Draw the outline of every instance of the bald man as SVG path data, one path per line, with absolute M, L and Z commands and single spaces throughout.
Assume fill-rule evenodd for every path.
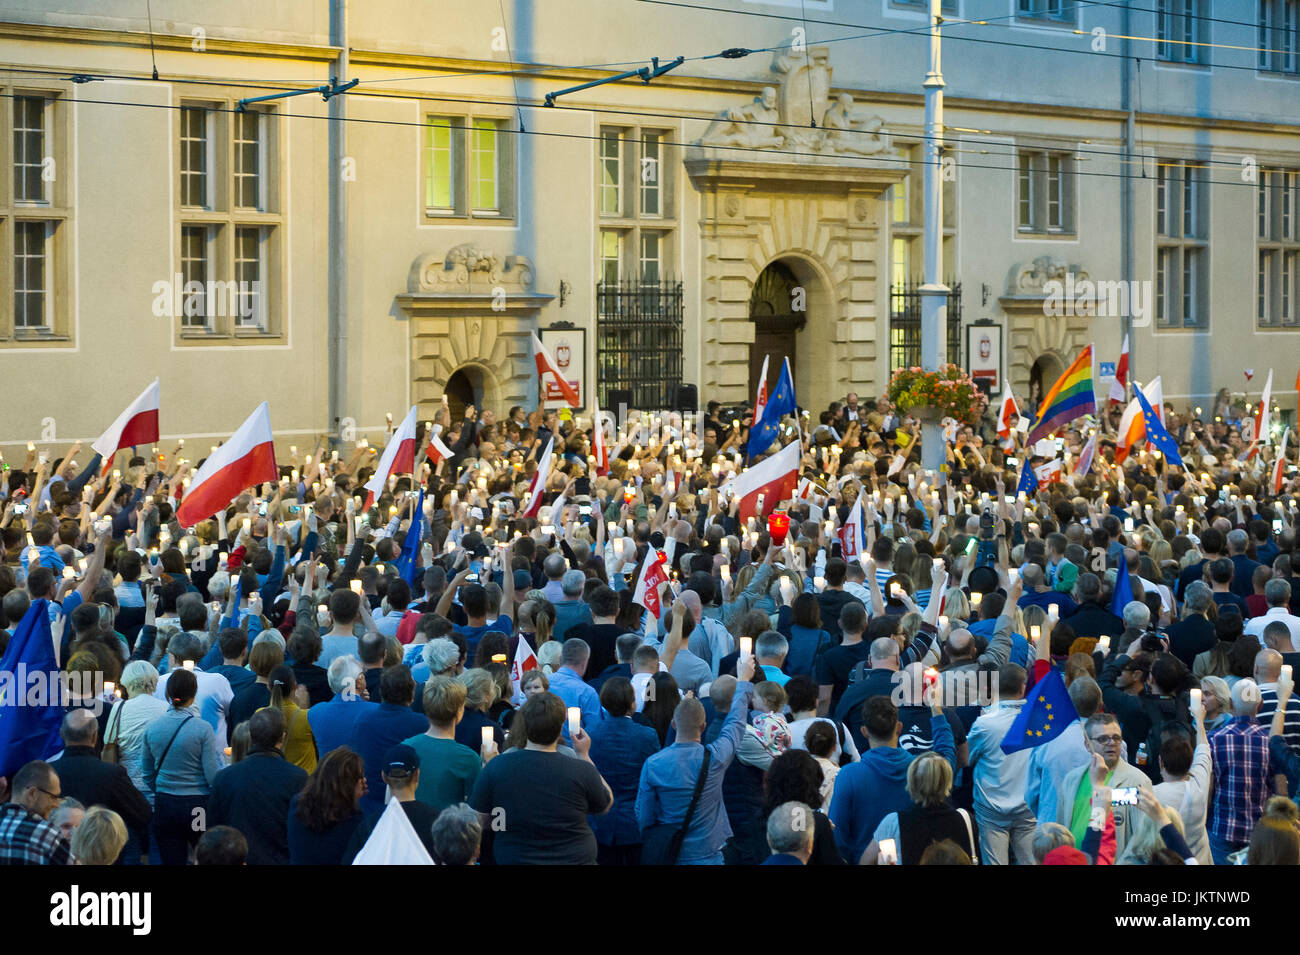
M 1278 707 L 1277 684 L 1283 662 L 1282 654 L 1275 649 L 1264 649 L 1255 656 L 1253 678 L 1260 688 L 1261 701 L 1257 717 L 1260 723 L 1269 726 Z M 1300 754 L 1300 700 L 1293 696 L 1287 702 L 1283 733 L 1286 743 L 1293 753 Z
M 64 716 L 60 731 L 66 750 L 51 763 L 62 784 L 62 796 L 74 798 L 86 806 L 101 805 L 119 814 L 130 831 L 139 832 L 147 828 L 151 815 L 151 807 L 139 789 L 133 784 L 125 767 L 117 763 L 104 762 L 95 752 L 98 730 L 98 720 L 90 709 L 72 709 Z M 110 718 L 110 728 L 114 726 L 114 718 L 120 714 L 113 714 Z

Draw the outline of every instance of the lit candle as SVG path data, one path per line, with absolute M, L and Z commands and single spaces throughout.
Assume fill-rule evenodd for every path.
M 569 730 L 571 738 L 575 737 L 580 731 L 581 727 L 581 717 L 582 715 L 580 707 L 567 707 L 567 713 Z
M 492 654 L 492 662 L 505 664 L 508 658 L 506 654 Z
M 227 564 L 228 556 L 226 552 L 223 551 L 218 553 L 219 563 L 220 567 L 224 568 Z
M 1054 625 L 1059 619 L 1059 604 L 1053 603 L 1048 605 L 1048 617 L 1051 624 Z
M 1036 644 L 1041 636 L 1041 625 L 1035 624 L 1030 626 L 1030 636 L 1032 641 Z
M 111 681 L 106 681 L 104 685 L 106 694 L 112 696 L 116 696 L 116 684 Z
M 753 638 L 749 637 L 739 637 L 739 663 L 742 664 L 752 655 L 753 642 Z
M 193 660 L 184 660 L 183 665 L 184 669 L 192 671 L 196 668 Z
M 1124 531 L 1127 533 L 1131 533 L 1134 528 L 1134 522 L 1132 517 L 1125 517 L 1123 525 Z
M 245 517 L 242 523 L 244 533 L 247 534 L 250 532 L 251 524 L 251 518 Z
M 27 448 L 28 452 L 35 451 L 35 447 L 34 442 L 27 442 Z
M 295 486 L 299 484 L 300 478 L 300 471 L 296 468 L 291 469 L 291 481 Z
M 949 629 L 950 619 L 947 615 L 940 615 L 938 619 L 938 625 L 941 633 L 947 633 L 948 629 Z
M 1103 635 L 1098 638 L 1098 641 L 1096 647 L 1096 651 L 1100 653 L 1104 656 L 1108 655 L 1110 647 L 1110 637 L 1107 635 Z
M 826 583 L 826 579 L 822 576 L 816 576 L 814 579 L 814 586 L 816 591 L 820 592 L 824 590 Z
M 116 481 L 120 480 L 121 474 L 121 469 L 113 469 L 113 480 Z
M 296 445 L 290 446 L 291 455 L 296 458 L 298 453 L 298 449 Z
M 63 570 L 62 575 L 64 579 L 70 579 L 75 576 L 75 572 L 73 568 L 69 566 L 65 566 Z
M 1292 666 L 1288 664 L 1283 664 L 1281 667 L 1281 676 L 1289 682 L 1292 678 Z
M 494 731 L 492 726 L 483 726 L 481 729 L 481 744 L 484 750 L 488 748 L 494 743 Z
M 724 563 L 720 569 L 720 575 L 723 582 L 729 584 L 731 580 L 731 575 L 730 566 Z
M 1199 712 L 1202 702 L 1202 690 L 1197 686 L 1189 691 L 1189 698 L 1190 708 L 1193 713 Z
M 350 587 L 353 592 L 359 595 L 362 593 L 362 582 L 358 579 L 353 579 L 350 583 Z
M 982 593 L 978 591 L 973 591 L 969 598 L 972 609 L 978 610 L 982 601 Z

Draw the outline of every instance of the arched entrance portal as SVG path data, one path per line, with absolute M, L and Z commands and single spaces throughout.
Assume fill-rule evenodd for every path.
M 755 282 L 749 305 L 749 314 L 756 328 L 750 355 L 749 396 L 756 395 L 765 356 L 769 357 L 767 381 L 769 393 L 779 377 L 783 359 L 789 357 L 793 369 L 797 362 L 797 334 L 807 323 L 806 294 L 793 270 L 780 260 L 766 267 Z
M 1033 364 L 1030 371 L 1029 392 L 1028 396 L 1031 410 L 1036 413 L 1047 390 L 1052 387 L 1064 371 L 1064 364 L 1057 355 L 1051 352 L 1045 352 L 1038 357 Z
M 453 421 L 457 421 L 463 418 L 466 407 L 472 404 L 478 409 L 482 411 L 485 395 L 484 377 L 481 370 L 471 365 L 465 365 L 456 370 L 448 379 L 445 389 L 450 414 Z

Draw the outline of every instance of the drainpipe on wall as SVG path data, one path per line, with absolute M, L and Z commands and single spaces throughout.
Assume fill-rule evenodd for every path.
M 346 156 L 346 96 L 332 96 L 328 102 L 329 130 L 328 151 L 329 251 L 328 282 L 328 424 L 330 447 L 338 447 L 341 421 L 347 406 L 347 203 L 343 175 Z M 330 0 L 331 32 L 330 43 L 340 48 L 334 74 L 343 82 L 348 75 L 349 65 L 347 30 L 348 0 Z
M 1126 113 L 1122 138 L 1123 175 L 1121 179 L 1121 265 L 1124 287 L 1131 289 L 1134 275 L 1134 250 L 1133 245 L 1134 209 L 1133 182 L 1131 175 L 1135 134 L 1135 115 L 1132 104 L 1131 21 L 1131 7 L 1126 1 L 1122 11 L 1121 90 L 1122 108 Z M 1122 318 L 1124 336 L 1128 337 L 1130 350 L 1128 380 L 1135 381 L 1137 348 L 1132 335 L 1131 307 Z

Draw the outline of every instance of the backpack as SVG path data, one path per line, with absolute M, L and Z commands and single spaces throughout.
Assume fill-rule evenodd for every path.
M 1191 739 L 1195 738 L 1188 702 L 1188 694 L 1184 691 L 1175 698 L 1167 697 L 1155 697 L 1145 693 L 1140 696 L 1145 713 L 1150 723 L 1150 728 L 1146 741 L 1147 764 L 1142 769 L 1155 782 L 1161 782 L 1159 763 L 1163 733 L 1167 730 L 1179 726 Z

